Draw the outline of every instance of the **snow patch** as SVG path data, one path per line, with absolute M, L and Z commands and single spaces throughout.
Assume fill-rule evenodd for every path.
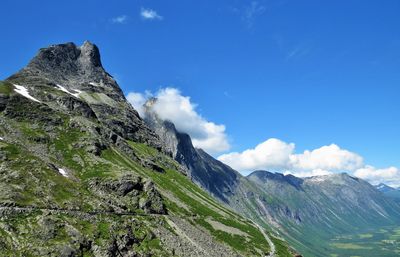
M 93 86 L 99 87 L 100 85 L 99 84 L 94 82 L 90 82 L 89 84 Z
M 66 177 L 68 177 L 68 175 L 66 171 L 64 169 L 58 168 L 59 173 L 63 176 Z
M 381 184 L 377 186 L 377 189 L 380 189 L 385 188 L 385 185 L 383 184 Z
M 74 89 L 71 89 L 76 92 L 78 93 L 73 93 L 68 90 L 64 87 L 60 85 L 57 84 L 58 89 L 73 96 L 77 98 L 79 98 L 79 96 L 82 92 L 82 91 Z
M 19 85 L 13 84 L 15 88 L 14 91 L 23 96 L 33 101 L 41 103 L 42 102 L 38 100 L 30 95 L 28 91 L 25 87 Z
M 0 141 L 4 141 L 4 138 L 2 137 L 0 137 Z

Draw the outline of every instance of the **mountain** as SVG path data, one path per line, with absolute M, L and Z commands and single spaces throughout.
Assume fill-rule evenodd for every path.
M 385 184 L 381 183 L 375 186 L 377 190 L 378 190 L 384 194 L 386 196 L 393 199 L 395 201 L 400 203 L 400 188 L 397 188 L 391 187 Z
M 305 178 L 297 178 L 291 175 L 285 175 L 263 171 L 254 171 L 247 178 L 257 184 L 263 194 L 254 196 L 247 200 L 254 203 L 254 209 L 259 210 L 257 214 L 261 222 L 267 222 L 271 219 L 277 223 L 282 233 L 286 234 L 286 238 L 299 250 L 312 256 L 323 256 L 333 250 L 328 243 L 333 236 L 347 234 L 367 228 L 370 229 L 397 224 L 400 220 L 400 209 L 398 205 L 385 197 L 370 184 L 360 179 L 350 176 L 345 173 Z M 272 200 L 266 197 L 274 196 Z
M 222 205 L 190 180 L 187 167 L 196 162 L 209 165 L 206 154 L 197 150 L 183 167 L 170 156 L 174 153 L 166 142 L 140 118 L 137 112 L 126 100 L 116 81 L 103 68 L 98 47 L 86 41 L 81 47 L 70 42 L 41 49 L 25 68 L 0 83 L 0 256 L 265 256 L 269 253 L 273 256 L 292 256 L 287 246 L 283 241 L 277 250 L 268 233 L 250 221 Z M 202 185 L 217 194 L 230 195 L 211 182 Z M 198 176 L 207 179 L 216 178 L 220 175 L 205 173 Z M 231 185 L 222 178 L 217 182 L 227 186 Z M 226 172 L 226 168 L 220 172 L 226 176 L 237 176 Z M 189 140 L 183 136 L 175 140 Z
M 385 193 L 395 191 L 396 191 L 398 190 L 394 188 L 387 185 L 383 183 L 381 183 L 375 186 L 375 188 L 381 192 Z
M 199 149 L 194 148 L 188 135 L 176 130 L 175 126 L 169 121 L 161 121 L 151 108 L 158 99 L 151 99 L 145 106 L 145 121 L 161 138 L 171 153 L 172 157 L 186 168 L 191 179 L 205 189 L 222 203 L 254 221 L 278 237 L 282 236 L 293 246 L 305 256 L 327 256 L 334 253 L 331 240 L 338 236 L 366 229 L 379 229 L 383 226 L 396 225 L 400 220 L 400 207 L 396 203 L 382 195 L 378 190 L 365 181 L 348 175 L 344 173 L 306 178 L 299 178 L 292 175 L 286 175 L 264 171 L 255 171 L 248 176 L 244 177 L 228 166 L 216 160 Z

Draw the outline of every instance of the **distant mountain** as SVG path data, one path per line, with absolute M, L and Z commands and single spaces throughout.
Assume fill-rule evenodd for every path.
M 329 245 L 323 245 L 334 235 L 339 235 L 365 228 L 375 228 L 386 225 L 393 225 L 400 221 L 400 207 L 389 199 L 385 197 L 371 185 L 365 181 L 348 175 L 344 173 L 312 177 L 302 179 L 287 175 L 278 174 L 265 171 L 255 171 L 247 178 L 257 184 L 262 193 L 247 198 L 248 203 L 253 205 L 253 209 L 258 210 L 257 215 L 261 221 L 267 223 L 271 219 L 275 221 L 289 240 L 293 244 L 300 250 L 313 256 L 323 256 L 328 254 L 321 249 L 325 248 L 329 249 Z
M 382 195 L 379 191 L 365 181 L 348 175 L 344 173 L 306 178 L 299 178 L 292 175 L 286 175 L 264 171 L 256 171 L 245 177 L 226 165 L 216 160 L 199 149 L 194 148 L 188 135 L 178 131 L 170 121 L 161 121 L 151 109 L 156 99 L 153 99 L 146 104 L 145 122 L 155 130 L 170 151 L 173 158 L 187 168 L 189 175 L 194 182 L 202 186 L 212 195 L 231 208 L 253 220 L 270 231 L 285 238 L 305 256 L 328 256 L 332 251 L 329 241 L 333 237 L 361 229 L 369 228 L 373 229 L 382 226 L 395 224 L 400 221 L 400 208 L 396 203 Z
M 384 193 L 393 191 L 397 191 L 398 189 L 391 187 L 383 183 L 381 183 L 375 186 L 378 191 L 379 189 L 379 191 Z
M 25 68 L 0 83 L 0 256 L 59 256 L 63 257 L 82 256 L 110 257 L 147 256 L 264 256 L 269 254 L 277 256 L 292 256 L 285 242 L 280 243 L 279 254 L 266 231 L 262 230 L 251 221 L 223 206 L 202 189 L 188 179 L 186 169 L 169 156 L 173 152 L 163 140 L 141 119 L 136 111 L 127 101 L 117 82 L 102 68 L 99 49 L 89 41 L 80 46 L 70 43 L 51 46 L 41 49 Z M 202 185 L 220 196 L 230 195 L 220 188 L 230 187 L 228 176 L 236 177 L 222 169 L 219 174 L 198 173 L 205 180 L 215 180 L 219 184 L 209 183 Z M 186 165 L 197 162 L 203 165 L 212 165 L 205 153 L 195 150 Z M 177 140 L 189 140 L 182 135 Z M 282 248 L 288 254 L 280 254 Z
M 393 199 L 395 201 L 400 203 L 400 188 L 397 188 L 391 187 L 385 184 L 381 183 L 380 184 L 375 186 L 376 188 L 386 196 Z

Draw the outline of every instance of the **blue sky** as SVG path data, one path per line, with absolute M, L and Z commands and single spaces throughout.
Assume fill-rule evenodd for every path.
M 400 167 L 399 134 L 400 114 L 400 1 L 395 0 L 345 1 L 319 1 L 315 0 L 293 1 L 278 0 L 262 1 L 167 1 L 163 0 L 73 1 L 61 2 L 47 1 L 17 1 L 5 0 L 2 4 L 2 18 L 0 22 L 1 46 L 0 80 L 5 78 L 24 66 L 39 48 L 51 44 L 72 41 L 80 44 L 87 39 L 100 46 L 104 67 L 116 77 L 125 92 L 156 92 L 167 87 L 177 88 L 182 96 L 191 96 L 190 101 L 197 104 L 196 111 L 203 119 L 225 127 L 230 149 L 224 152 L 241 152 L 254 147 L 272 137 L 288 143 L 295 143 L 296 154 L 334 144 L 362 156 L 366 164 L 376 167 Z

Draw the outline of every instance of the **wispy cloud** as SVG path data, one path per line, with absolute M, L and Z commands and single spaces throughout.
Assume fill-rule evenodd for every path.
M 127 23 L 128 17 L 127 15 L 121 15 L 116 17 L 115 17 L 111 19 L 111 22 L 115 24 L 123 24 Z
M 252 1 L 249 6 L 245 7 L 242 16 L 242 18 L 248 28 L 253 28 L 254 24 L 255 21 L 257 17 L 265 13 L 266 9 L 266 7 L 258 2 L 259 1 Z
M 161 20 L 164 18 L 158 14 L 155 10 L 147 8 L 143 8 L 142 6 L 140 13 L 140 16 L 145 20 Z
M 288 61 L 291 59 L 296 58 L 300 58 L 309 54 L 312 48 L 311 44 L 300 44 L 289 50 L 286 54 L 286 61 Z

